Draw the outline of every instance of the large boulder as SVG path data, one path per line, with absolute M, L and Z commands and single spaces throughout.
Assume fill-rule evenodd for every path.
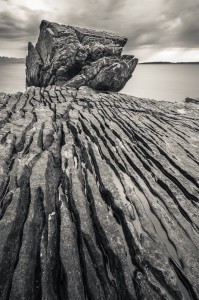
M 70 26 L 61 25 L 46 21 L 42 21 L 40 27 L 40 34 L 35 48 L 30 42 L 28 49 L 28 55 L 26 59 L 26 86 L 32 86 L 45 87 L 49 85 L 68 85 L 76 88 L 85 85 L 98 90 L 119 91 L 125 86 L 126 82 L 130 79 L 138 61 L 133 55 L 121 55 L 123 48 L 127 41 L 126 37 L 121 37 L 115 34 Z

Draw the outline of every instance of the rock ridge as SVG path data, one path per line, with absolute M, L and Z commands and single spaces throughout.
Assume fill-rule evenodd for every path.
M 199 179 L 198 175 L 199 157 L 198 131 L 199 111 L 196 107 L 188 103 L 176 104 L 147 100 L 116 93 L 95 91 L 87 87 L 74 88 L 63 86 L 48 86 L 47 88 L 31 87 L 24 93 L 8 94 L 0 93 L 0 286 L 0 300 L 33 299 L 73 300 L 80 299 L 139 300 L 154 299 L 186 300 L 199 299 L 198 271 L 199 267 L 199 234 L 198 203 Z

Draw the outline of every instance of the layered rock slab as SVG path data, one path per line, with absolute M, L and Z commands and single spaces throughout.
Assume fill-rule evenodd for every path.
M 0 299 L 168 299 L 199 299 L 198 271 L 199 267 L 199 220 L 198 216 L 199 164 L 198 124 L 199 114 L 198 107 L 188 103 L 175 104 L 142 99 L 115 93 L 95 92 L 87 87 L 75 88 L 53 86 L 45 89 L 32 87 L 25 93 L 10 95 L 1 93 L 0 98 L 0 238 Z
M 122 55 L 122 50 L 128 39 L 111 33 L 98 31 L 70 26 L 61 25 L 46 21 L 42 21 L 40 27 L 40 32 L 38 40 L 35 48 L 30 42 L 28 48 L 28 55 L 26 59 L 26 85 L 44 87 L 55 84 L 60 85 L 66 84 L 72 87 L 78 88 L 85 85 L 98 90 L 119 91 L 125 86 L 126 82 L 130 79 L 137 64 L 138 60 L 131 55 Z

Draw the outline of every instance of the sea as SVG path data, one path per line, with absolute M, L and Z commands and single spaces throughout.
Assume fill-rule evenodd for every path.
M 182 101 L 187 97 L 199 97 L 199 64 L 150 64 L 139 64 L 134 72 L 132 78 L 128 82 L 121 92 L 130 95 L 142 98 L 146 98 L 158 100 L 177 102 Z M 15 64 L 0 64 L 0 92 L 13 93 L 20 91 L 25 91 L 25 65 L 20 63 Z

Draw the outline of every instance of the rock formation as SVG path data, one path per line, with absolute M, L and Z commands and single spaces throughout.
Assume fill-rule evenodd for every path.
M 0 101 L 0 165 L 1 169 L 0 184 L 1 209 L 0 218 L 0 299 L 75 299 L 159 299 L 199 299 L 199 283 L 198 279 L 199 261 L 199 235 L 198 200 L 199 180 L 198 176 L 199 154 L 199 111 L 190 104 L 176 104 L 146 100 L 115 93 L 96 92 L 87 87 L 76 88 L 53 86 L 45 89 L 32 87 L 27 92 L 14 95 L 1 94 Z
M 84 85 L 99 90 L 120 91 L 131 77 L 138 60 L 131 55 L 121 55 L 123 48 L 127 41 L 127 39 L 114 34 L 70 26 L 61 25 L 43 20 L 40 26 L 40 34 L 35 48 L 30 42 L 28 49 L 28 55 L 26 61 L 26 85 L 44 87 L 55 84 L 60 85 L 66 84 L 69 86 L 77 88 Z
M 199 104 L 199 98 L 195 98 L 187 97 L 186 99 L 185 97 L 185 102 L 188 103 Z

